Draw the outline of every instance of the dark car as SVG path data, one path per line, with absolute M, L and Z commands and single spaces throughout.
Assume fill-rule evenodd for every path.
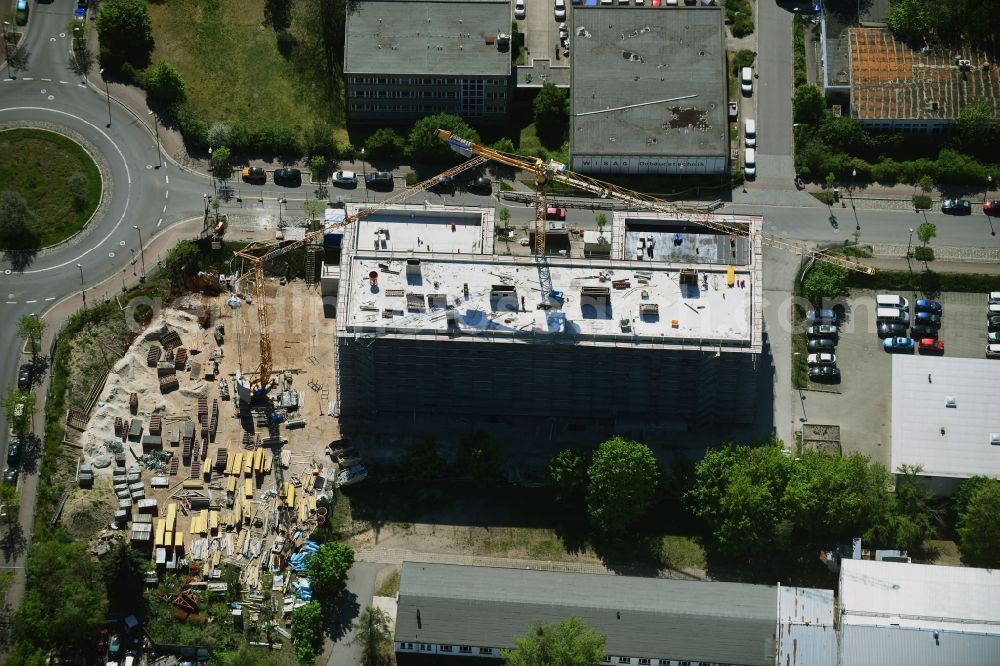
M 807 348 L 810 352 L 831 351 L 835 348 L 836 344 L 835 340 L 828 338 L 820 338 L 816 339 L 812 339 L 807 342 Z
M 837 320 L 837 316 L 835 311 L 831 309 L 821 309 L 814 311 L 808 311 L 806 314 L 806 320 L 810 323 L 817 323 L 835 324 Z
M 883 341 L 883 347 L 886 352 L 891 353 L 913 353 L 915 346 L 915 342 L 912 338 L 898 337 L 888 338 Z
M 371 188 L 377 188 L 392 189 L 393 185 L 393 175 L 389 172 L 372 172 L 366 174 L 365 177 L 366 187 Z
M 823 366 L 814 366 L 809 369 L 809 378 L 815 381 L 838 381 L 840 378 L 840 371 L 835 365 L 825 365 Z
M 275 183 L 301 184 L 301 173 L 299 169 L 293 168 L 279 168 L 274 171 L 273 178 Z
M 927 312 L 939 315 L 943 313 L 942 305 L 937 301 L 922 299 L 916 300 L 915 308 L 917 312 Z
M 900 323 L 885 322 L 878 325 L 878 337 L 882 339 L 893 337 L 905 336 L 907 329 L 907 325 Z
M 3 478 L 3 483 L 9 485 L 16 485 L 18 478 L 18 470 L 15 468 L 8 468 L 4 471 Z
M 995 331 L 1000 330 L 1000 315 L 996 315 L 998 316 L 993 316 L 988 319 L 988 331 Z
M 7 462 L 10 467 L 16 467 L 20 458 L 21 452 L 21 437 L 17 436 L 12 436 L 8 442 L 7 453 Z
M 1000 201 L 996 200 L 992 200 L 984 202 L 982 207 L 985 214 L 989 216 L 1000 216 Z
M 267 174 L 264 168 L 257 166 L 249 166 L 242 169 L 242 177 L 244 181 L 251 182 L 265 183 L 267 179 Z
M 29 390 L 33 382 L 34 376 L 33 366 L 30 364 L 22 364 L 19 369 L 17 385 L 19 390 Z
M 962 215 L 971 214 L 971 203 L 966 199 L 947 199 L 942 202 L 941 207 L 942 212 L 947 214 Z
M 936 327 L 940 327 L 941 323 L 941 317 L 940 315 L 927 312 L 915 312 L 914 324 L 922 324 Z
M 917 323 L 911 329 L 911 335 L 915 338 L 937 338 L 939 334 L 939 327 L 924 323 Z
M 469 191 L 490 194 L 492 193 L 492 182 L 490 178 L 484 176 L 480 176 L 466 181 L 465 189 Z
M 808 325 L 805 330 L 807 337 L 838 337 L 838 329 L 836 325 L 828 324 L 819 324 L 815 325 Z

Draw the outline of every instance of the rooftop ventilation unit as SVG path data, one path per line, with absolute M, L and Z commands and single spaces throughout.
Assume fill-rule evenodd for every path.
M 957 408 L 957 404 L 956 400 L 954 396 L 946 396 L 946 408 Z
M 990 444 L 996 446 L 1000 446 L 1000 433 L 990 433 Z

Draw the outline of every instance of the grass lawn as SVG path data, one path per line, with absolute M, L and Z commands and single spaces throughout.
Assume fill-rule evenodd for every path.
M 264 0 L 172 0 L 165 3 L 149 3 L 155 41 L 153 62 L 166 61 L 178 68 L 185 83 L 187 98 L 209 123 L 217 120 L 242 121 L 252 126 L 267 122 L 307 128 L 317 119 L 324 119 L 339 128 L 344 126 L 343 105 L 326 101 L 322 83 L 308 74 L 308 57 L 298 48 L 287 61 L 277 50 L 275 30 L 264 24 Z M 301 26 L 293 22 L 292 33 L 301 34 Z M 342 82 L 338 82 L 338 96 L 342 95 Z
M 5 189 L 17 191 L 26 199 L 36 218 L 30 226 L 39 238 L 40 247 L 48 246 L 70 237 L 84 226 L 100 202 L 102 190 L 101 176 L 98 168 L 88 153 L 77 143 L 59 134 L 35 129 L 13 129 L 0 132 L 0 181 Z M 69 179 L 77 171 L 85 175 L 86 181 L 79 210 L 74 208 Z

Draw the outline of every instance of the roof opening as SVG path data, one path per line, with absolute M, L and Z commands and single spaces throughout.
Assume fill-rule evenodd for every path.
M 946 396 L 946 408 L 957 408 L 957 404 L 956 400 L 954 396 Z

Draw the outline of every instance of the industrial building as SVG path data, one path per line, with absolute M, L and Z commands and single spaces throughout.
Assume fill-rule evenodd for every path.
M 392 412 L 524 416 L 602 421 L 618 425 L 635 421 L 668 424 L 682 429 L 708 423 L 750 423 L 754 417 L 756 365 L 762 348 L 761 217 L 720 215 L 719 220 L 748 229 L 751 236 L 727 236 L 700 225 L 698 215 L 646 213 L 614 214 L 608 258 L 510 256 L 494 254 L 494 210 L 423 205 L 392 207 L 345 228 L 340 265 L 323 268 L 323 294 L 337 294 L 336 360 L 337 394 L 342 418 L 375 419 Z
M 574 616 L 606 638 L 605 664 L 637 664 L 645 666 L 677 666 L 681 664 L 719 664 L 753 666 L 793 665 L 830 666 L 835 650 L 833 591 L 734 583 L 710 582 L 405 562 L 401 572 L 394 640 L 400 663 L 409 655 L 499 658 L 502 649 L 514 648 L 516 637 L 525 635 L 537 620 L 555 624 Z
M 844 560 L 841 565 L 839 605 L 840 643 L 841 663 L 846 666 L 876 664 L 883 666 L 929 666 L 941 664 L 961 664 L 965 666 L 986 666 L 1000 663 L 1000 574 L 995 570 L 860 560 Z
M 380 122 L 393 119 L 408 120 L 438 113 L 452 113 L 471 120 L 493 120 L 506 118 L 511 84 L 511 55 L 510 51 L 511 7 L 509 0 L 367 0 L 349 4 L 346 25 L 344 69 L 348 119 L 354 122 Z
M 654 174 L 720 174 L 727 173 L 730 155 L 725 35 L 722 9 L 717 6 L 676 7 L 666 11 L 656 7 L 582 6 L 573 7 L 572 18 L 570 151 L 572 171 L 583 173 Z
M 891 470 L 896 473 L 904 465 L 922 467 L 920 474 L 930 490 L 940 495 L 954 495 L 963 480 L 976 475 L 1000 478 L 1000 411 L 996 407 L 996 397 L 1000 392 L 1000 380 L 996 360 L 898 355 L 892 358 Z

